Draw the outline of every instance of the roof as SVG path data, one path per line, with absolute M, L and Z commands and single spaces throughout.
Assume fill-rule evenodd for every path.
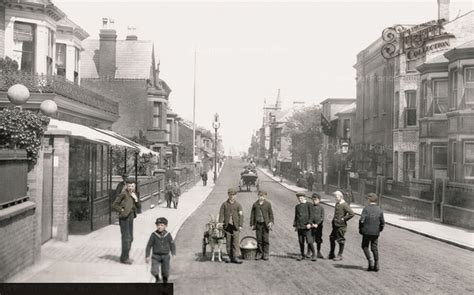
M 357 100 L 354 98 L 328 98 L 326 99 L 320 103 L 321 105 L 327 103 L 336 103 L 345 104 L 354 102 Z
M 336 116 L 340 114 L 347 114 L 354 113 L 354 112 L 356 109 L 356 102 L 354 102 L 352 103 L 346 107 L 345 106 L 342 110 L 335 114 Z
M 111 136 L 120 140 L 138 149 L 140 155 L 147 154 L 151 154 L 155 156 L 159 156 L 159 153 L 145 147 L 139 144 L 128 139 L 121 135 L 109 130 L 105 130 L 97 128 L 94 128 L 98 131 Z
M 154 53 L 152 41 L 138 40 L 116 40 L 116 70 L 115 79 L 150 79 L 151 73 L 151 69 L 153 65 L 153 55 Z M 99 78 L 98 73 L 98 60 L 99 56 L 100 40 L 85 39 L 82 43 L 85 50 L 81 56 L 81 78 Z
M 81 41 L 89 37 L 90 35 L 82 28 L 67 17 L 66 17 L 62 19 L 56 24 L 58 25 L 58 29 L 61 29 L 61 27 L 65 28 L 69 28 L 72 32 L 74 34 L 78 37 Z

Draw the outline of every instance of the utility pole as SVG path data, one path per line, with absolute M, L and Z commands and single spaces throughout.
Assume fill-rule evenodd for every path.
M 195 47 L 194 54 L 194 80 L 193 99 L 193 133 L 192 138 L 193 136 L 192 147 L 192 161 L 194 164 L 195 160 L 195 145 L 196 145 L 195 141 L 196 127 L 195 120 L 195 116 L 196 96 L 196 49 Z

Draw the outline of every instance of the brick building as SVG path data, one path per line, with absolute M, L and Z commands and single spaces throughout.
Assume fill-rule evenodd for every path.
M 127 36 L 125 40 L 117 40 L 117 35 L 115 29 L 105 28 L 100 30 L 99 39 L 87 39 L 82 43 L 85 49 L 81 63 L 81 84 L 90 89 L 113 98 L 120 105 L 119 112 L 120 117 L 112 126 L 112 130 L 128 138 L 135 138 L 141 143 L 160 153 L 162 165 L 167 166 L 165 162 L 172 161 L 173 149 L 167 145 L 172 142 L 177 143 L 177 129 L 176 116 L 172 114 L 168 116 L 170 88 L 159 76 L 159 66 L 156 62 L 154 44 L 150 41 L 138 40 L 137 36 L 131 35 Z

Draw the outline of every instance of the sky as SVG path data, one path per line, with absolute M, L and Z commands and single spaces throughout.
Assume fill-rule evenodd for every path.
M 269 103 L 274 103 L 279 88 L 284 108 L 292 107 L 293 101 L 303 101 L 308 105 L 318 104 L 328 98 L 356 98 L 355 71 L 356 55 L 379 37 L 385 28 L 395 24 L 418 24 L 438 18 L 436 0 L 410 1 L 361 1 L 279 2 L 257 1 L 247 2 L 225 1 L 220 2 L 110 1 L 86 1 L 58 0 L 53 2 L 73 20 L 90 34 L 89 38 L 98 39 L 103 16 L 114 20 L 119 39 L 125 39 L 129 26 L 136 27 L 134 33 L 142 40 L 153 40 L 155 47 L 155 52 L 160 62 L 160 76 L 171 87 L 170 106 L 182 118 L 193 121 L 194 57 L 196 51 L 196 124 L 211 130 L 214 114 L 218 112 L 221 125 L 218 131 L 222 137 L 226 152 L 246 151 L 250 144 L 252 134 L 261 127 L 264 99 Z M 450 19 L 473 9 L 471 0 L 466 2 L 451 0 Z

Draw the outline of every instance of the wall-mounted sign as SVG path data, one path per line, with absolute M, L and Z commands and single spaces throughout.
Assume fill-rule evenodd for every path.
M 382 38 L 385 43 L 382 47 L 381 52 L 382 56 L 386 59 L 390 59 L 399 55 L 406 54 L 407 61 L 414 60 L 423 57 L 428 53 L 450 46 L 449 39 L 455 36 L 444 31 L 443 24 L 447 22 L 444 18 L 439 20 L 435 20 L 408 28 L 398 25 L 387 28 L 382 32 Z

